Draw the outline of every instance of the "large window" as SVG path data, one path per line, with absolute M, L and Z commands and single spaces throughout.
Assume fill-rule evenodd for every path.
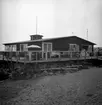
M 52 43 L 43 43 L 42 46 L 42 51 L 47 52 L 51 52 L 52 50 Z
M 5 51 L 16 51 L 16 45 L 5 45 Z
M 10 46 L 9 45 L 5 45 L 5 51 L 10 51 Z
M 47 44 L 45 42 L 43 45 L 43 51 L 47 52 Z
M 16 51 L 16 45 L 12 45 L 12 51 Z
M 70 52 L 71 51 L 78 52 L 79 50 L 79 45 L 75 44 L 70 44 L 69 47 Z
M 20 51 L 28 51 L 27 44 L 20 44 Z
M 52 50 L 52 44 L 50 42 L 48 45 L 48 51 L 51 52 Z
M 92 52 L 92 45 L 89 45 L 88 48 L 88 52 Z

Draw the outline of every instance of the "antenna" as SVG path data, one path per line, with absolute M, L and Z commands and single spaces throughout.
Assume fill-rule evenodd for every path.
M 87 30 L 87 41 L 88 39 L 88 28 Z
M 36 17 L 36 36 L 37 34 L 37 15 Z
M 72 35 L 74 35 L 74 32 L 72 32 Z

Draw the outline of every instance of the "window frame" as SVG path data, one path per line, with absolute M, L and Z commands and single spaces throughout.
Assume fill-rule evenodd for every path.
M 51 52 L 52 50 L 52 43 L 50 42 L 43 42 L 42 45 L 42 50 L 43 52 Z M 44 44 L 47 44 L 47 50 L 45 51 L 44 50 Z M 48 51 L 48 47 L 49 43 L 51 46 L 51 51 Z
M 27 48 L 28 44 L 20 44 L 20 52 L 28 51 L 28 48 Z M 23 51 L 21 50 L 21 46 L 23 45 Z M 25 48 L 25 45 L 26 45 L 26 48 Z M 26 49 L 26 50 L 25 50 Z
M 69 46 L 69 51 L 71 51 L 76 52 L 78 50 L 78 51 L 79 53 L 79 49 L 80 49 L 78 44 L 76 44 L 70 43 Z M 75 45 L 75 50 L 73 51 L 73 47 L 70 46 L 74 45 L 73 46 Z M 77 50 L 77 46 L 78 48 Z

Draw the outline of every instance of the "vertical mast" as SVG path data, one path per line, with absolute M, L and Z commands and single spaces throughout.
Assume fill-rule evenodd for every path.
M 37 15 L 36 17 L 36 36 L 37 34 Z
M 88 39 L 88 28 L 87 30 L 87 41 Z
M 72 32 L 72 35 L 74 35 L 74 32 Z

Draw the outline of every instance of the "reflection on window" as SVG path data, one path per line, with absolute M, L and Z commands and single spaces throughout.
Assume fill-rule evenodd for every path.
M 75 44 L 70 44 L 69 49 L 70 51 L 74 51 L 75 52 L 79 51 L 79 45 Z
M 43 43 L 42 49 L 44 52 L 48 52 L 52 51 L 52 43 Z
M 8 45 L 5 46 L 5 51 L 10 51 L 10 46 Z
M 20 44 L 20 51 L 28 51 L 27 44 Z
M 89 45 L 88 48 L 88 52 L 92 52 L 92 45 Z
M 16 51 L 16 45 L 6 45 L 5 47 L 5 51 Z
M 44 51 L 47 51 L 47 44 L 44 44 Z
M 48 50 L 49 52 L 52 51 L 52 44 L 48 44 Z
M 12 45 L 12 51 L 16 51 L 16 45 Z

